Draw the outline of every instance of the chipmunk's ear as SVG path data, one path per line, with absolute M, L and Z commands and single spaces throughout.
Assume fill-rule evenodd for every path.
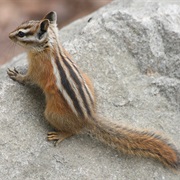
M 53 11 L 49 13 L 42 19 L 48 19 L 49 20 L 51 24 L 56 24 L 57 18 L 57 13 L 54 11 Z
M 38 38 L 38 39 L 42 39 L 43 35 L 46 33 L 50 23 L 48 19 L 45 19 L 41 21 L 39 26 L 39 30 L 37 34 Z
M 46 32 L 49 26 L 49 20 L 47 19 L 43 19 L 45 20 L 41 21 L 40 26 L 40 31 L 45 32 Z

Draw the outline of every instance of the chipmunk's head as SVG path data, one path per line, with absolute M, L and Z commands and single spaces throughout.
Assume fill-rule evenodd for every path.
M 27 49 L 31 50 L 40 51 L 44 50 L 44 48 L 50 46 L 53 41 L 57 38 L 57 23 L 56 25 L 57 17 L 56 12 L 50 12 L 41 20 L 35 21 L 37 20 L 32 20 L 24 22 L 13 31 L 9 34 L 9 38 L 21 46 L 22 46 Z

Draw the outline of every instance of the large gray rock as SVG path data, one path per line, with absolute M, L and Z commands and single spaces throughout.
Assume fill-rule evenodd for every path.
M 161 0 L 158 4 L 155 0 L 150 2 L 141 0 L 134 1 L 123 0 L 125 1 L 116 1 L 94 13 L 71 24 L 60 31 L 60 36 L 64 46 L 72 55 L 80 67 L 90 75 L 94 83 L 98 99 L 98 112 L 112 120 L 124 124 L 128 124 L 134 127 L 153 129 L 169 136 L 176 145 L 180 150 L 180 34 L 180 4 Z M 52 129 L 46 122 L 43 115 L 45 105 L 43 93 L 36 87 L 23 86 L 9 79 L 6 74 L 7 67 L 12 67 L 16 66 L 20 71 L 24 71 L 26 64 L 26 55 L 22 54 L 9 63 L 1 67 L 0 72 L 0 102 L 1 106 L 0 111 L 0 179 L 12 180 L 19 179 L 44 179 L 48 180 L 55 179 L 67 180 L 76 179 L 81 180 L 88 179 L 119 179 L 124 180 L 129 179 L 133 180 L 142 179 L 154 179 L 158 180 L 165 179 L 178 180 L 179 176 L 174 174 L 169 170 L 153 160 L 128 156 L 119 153 L 86 136 L 80 135 L 68 139 L 55 148 L 52 143 L 46 141 L 46 133 Z

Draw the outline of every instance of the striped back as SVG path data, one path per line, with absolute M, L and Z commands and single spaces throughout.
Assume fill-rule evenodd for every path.
M 54 73 L 56 80 L 56 84 L 59 90 L 59 91 L 63 96 L 72 110 L 76 116 L 80 116 L 85 118 L 90 117 L 92 117 L 93 113 L 94 105 L 94 99 L 92 94 L 90 90 L 82 76 L 79 70 L 72 60 L 64 54 L 62 48 L 58 45 L 57 51 L 51 61 L 53 68 Z

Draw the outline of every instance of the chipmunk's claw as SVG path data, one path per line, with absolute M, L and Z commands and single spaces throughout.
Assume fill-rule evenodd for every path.
M 14 68 L 13 70 L 12 70 L 8 68 L 7 71 L 8 76 L 13 80 L 19 82 L 19 83 L 24 84 L 24 76 L 19 73 L 15 67 Z
M 16 81 L 16 79 L 19 73 L 16 69 L 15 67 L 14 70 L 12 70 L 8 68 L 7 71 L 8 76 L 13 80 Z
M 18 75 L 19 73 L 14 66 L 14 73 L 15 71 Z
M 56 146 L 61 142 L 67 138 L 72 136 L 73 134 L 66 133 L 62 132 L 48 132 L 47 137 L 48 141 L 55 141 L 54 146 Z

